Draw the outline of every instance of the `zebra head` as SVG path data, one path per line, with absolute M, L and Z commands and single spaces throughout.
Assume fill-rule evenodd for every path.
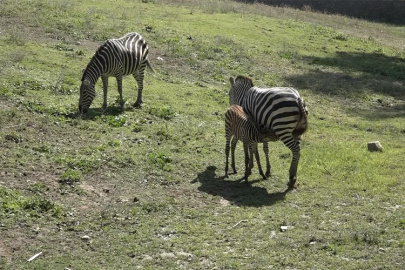
M 90 83 L 91 82 L 87 79 L 83 79 L 82 83 L 80 87 L 79 109 L 79 113 L 87 114 L 89 108 L 95 96 L 95 93 L 94 84 Z
M 230 77 L 230 85 L 231 85 L 229 93 L 229 99 L 230 105 L 236 104 L 241 106 L 246 91 L 253 87 L 254 86 L 252 81 L 253 80 L 249 78 L 241 75 L 238 75 L 235 80 L 233 77 Z

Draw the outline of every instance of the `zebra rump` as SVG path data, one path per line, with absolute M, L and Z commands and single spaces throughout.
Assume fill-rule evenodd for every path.
M 95 96 L 95 85 L 99 77 L 102 77 L 103 87 L 103 101 L 102 112 L 105 112 L 107 105 L 108 77 L 115 77 L 117 81 L 117 86 L 120 97 L 120 104 L 122 108 L 125 103 L 122 96 L 122 77 L 128 75 L 133 75 L 138 85 L 138 96 L 134 106 L 140 106 L 143 102 L 142 97 L 144 74 L 145 68 L 148 67 L 153 71 L 148 58 L 149 50 L 147 43 L 139 33 L 129 33 L 122 37 L 117 39 L 110 39 L 100 46 L 88 64 L 82 75 L 80 91 L 79 107 L 79 111 L 86 114 Z

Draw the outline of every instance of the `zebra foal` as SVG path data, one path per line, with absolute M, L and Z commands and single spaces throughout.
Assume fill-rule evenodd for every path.
M 268 178 L 263 172 L 260 162 L 260 158 L 258 153 L 257 146 L 257 142 L 265 142 L 276 139 L 274 134 L 269 133 L 265 134 L 259 132 L 255 125 L 244 112 L 242 107 L 234 104 L 225 112 L 225 131 L 226 143 L 225 148 L 226 156 L 225 177 L 228 177 L 230 142 L 232 137 L 232 152 L 231 154 L 232 158 L 231 165 L 234 172 L 236 174 L 234 149 L 235 151 L 236 143 L 239 139 L 243 142 L 245 166 L 245 181 L 248 182 L 248 177 L 251 173 L 251 170 L 253 166 L 253 155 L 255 155 L 259 172 L 264 179 Z M 268 158 L 268 150 L 267 148 L 266 158 Z
M 243 76 L 237 76 L 237 78 L 230 78 L 231 87 L 229 95 L 230 97 L 230 102 L 237 104 L 241 104 L 246 114 L 253 119 L 255 124 L 261 132 L 268 133 L 272 133 L 286 145 L 291 150 L 293 155 L 289 171 L 289 188 L 294 187 L 296 180 L 297 169 L 300 157 L 300 136 L 307 130 L 308 124 L 307 118 L 308 112 L 304 101 L 296 89 L 288 87 L 259 88 L 254 87 L 251 79 Z
M 145 68 L 148 67 L 154 72 L 149 61 L 148 56 L 149 52 L 148 45 L 140 34 L 134 32 L 129 33 L 118 39 L 108 39 L 99 47 L 83 72 L 81 81 L 79 105 L 79 109 L 80 113 L 87 114 L 89 108 L 95 96 L 95 84 L 100 76 L 103 83 L 103 98 L 102 113 L 105 113 L 107 103 L 108 77 L 115 77 L 117 82 L 117 86 L 120 97 L 120 104 L 122 109 L 125 102 L 122 95 L 122 77 L 131 74 L 137 82 L 138 86 L 138 94 L 136 102 L 133 105 L 134 107 L 141 106 L 143 102 L 142 98 L 143 84 Z

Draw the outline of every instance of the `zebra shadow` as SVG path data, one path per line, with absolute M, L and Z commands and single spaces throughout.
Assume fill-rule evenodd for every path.
M 281 192 L 268 193 L 267 188 L 252 186 L 252 184 L 261 181 L 258 180 L 249 181 L 248 185 L 243 178 L 236 181 L 228 180 L 223 176 L 217 176 L 216 174 L 217 166 L 208 166 L 204 172 L 199 173 L 197 177 L 190 182 L 193 183 L 200 182 L 201 186 L 197 189 L 213 196 L 220 196 L 232 203 L 239 206 L 259 207 L 272 205 L 279 201 L 283 200 L 290 189 L 286 189 L 285 191 Z
M 88 109 L 88 112 L 86 117 L 83 117 L 83 119 L 94 119 L 95 117 L 110 116 L 117 116 L 122 114 L 128 111 L 133 111 L 136 109 L 134 108 L 125 108 L 127 107 L 122 108 L 119 106 L 107 106 L 106 110 L 103 115 L 101 107 L 91 108 Z

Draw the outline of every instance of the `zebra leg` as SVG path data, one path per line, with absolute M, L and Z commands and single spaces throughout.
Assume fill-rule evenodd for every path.
M 250 173 L 254 166 L 254 156 L 252 155 L 255 155 L 255 151 L 257 150 L 257 146 L 255 149 L 255 146 L 253 142 L 249 142 L 249 163 Z
M 108 84 L 108 76 L 101 76 L 103 85 L 103 103 L 101 111 L 102 111 L 102 114 L 104 114 L 106 110 L 107 104 L 107 100 Z
M 226 158 L 225 173 L 225 177 L 228 177 L 229 160 L 230 143 L 230 138 L 226 137 L 226 143 L 225 148 Z
M 248 177 L 251 173 L 251 172 L 249 164 L 249 144 L 244 142 L 243 145 L 244 151 L 245 167 L 245 173 L 244 178 L 246 183 L 248 183 Z
M 140 68 L 140 70 L 133 74 L 133 76 L 137 82 L 138 86 L 138 94 L 136 102 L 132 105 L 135 107 L 141 107 L 143 103 L 142 95 L 143 87 L 144 76 L 145 66 L 144 66 Z
M 289 140 L 283 141 L 286 146 L 289 147 L 292 152 L 292 159 L 289 172 L 289 181 L 288 186 L 289 188 L 293 188 L 296 182 L 297 178 L 297 170 L 300 157 L 300 144 L 299 140 L 295 140 L 292 136 Z
M 116 78 L 117 82 L 117 86 L 120 97 L 120 105 L 122 111 L 123 109 L 125 102 L 123 99 L 122 90 L 122 75 L 118 75 Z
M 255 156 L 259 172 L 263 179 L 264 180 L 268 179 L 267 178 L 263 172 L 260 161 L 260 156 L 258 151 L 258 147 L 257 143 L 253 143 L 252 150 Z M 252 159 L 251 163 L 253 164 L 253 157 L 251 154 L 251 159 Z M 253 168 L 253 165 L 252 166 Z
M 268 142 L 264 142 L 263 145 L 263 150 L 265 155 L 266 161 L 266 172 L 265 174 L 266 178 L 271 176 L 271 165 L 269 159 L 269 151 Z
M 237 173 L 235 165 L 235 149 L 238 141 L 239 140 L 234 137 L 232 138 L 231 147 L 231 166 L 233 170 L 234 175 L 235 174 Z

